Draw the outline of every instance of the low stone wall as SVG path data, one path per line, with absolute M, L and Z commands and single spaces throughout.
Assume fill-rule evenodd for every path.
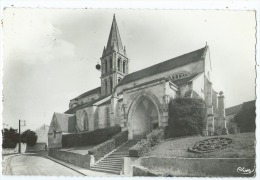
M 158 174 L 152 172 L 148 170 L 149 169 L 141 166 L 133 166 L 133 176 L 136 176 L 141 177 L 139 176 L 152 177 L 160 176 L 162 175 Z
M 213 158 L 171 158 L 145 157 L 140 159 L 140 165 L 145 168 L 149 169 L 149 171 L 158 172 L 163 172 L 167 176 L 194 176 L 199 177 L 199 176 L 203 177 L 207 176 L 210 177 L 240 177 L 249 176 L 251 177 L 255 175 L 255 159 L 253 158 Z M 135 171 L 133 174 L 136 175 Z M 141 173 L 138 171 L 139 175 Z
M 37 143 L 33 146 L 27 146 L 26 148 L 26 152 L 33 152 L 42 151 L 46 151 L 47 149 L 47 147 L 46 143 Z
M 91 159 L 89 154 L 83 155 L 71 152 L 63 151 L 62 151 L 58 149 L 49 149 L 49 156 L 50 156 L 57 159 L 70 163 L 77 166 L 89 169 L 90 167 L 90 163 Z
M 126 176 L 133 176 L 133 167 L 135 166 L 139 166 L 140 164 L 140 160 L 139 158 L 131 157 L 123 157 L 123 174 Z

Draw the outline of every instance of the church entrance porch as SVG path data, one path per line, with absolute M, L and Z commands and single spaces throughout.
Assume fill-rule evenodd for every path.
M 139 139 L 145 137 L 145 135 L 149 134 L 152 130 L 158 127 L 159 125 L 158 111 L 155 104 L 148 98 L 146 97 L 142 97 L 138 102 L 133 112 L 132 119 L 132 137 L 135 139 Z

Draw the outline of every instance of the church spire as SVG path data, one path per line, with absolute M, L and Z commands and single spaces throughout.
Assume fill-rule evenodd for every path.
M 115 15 L 114 13 L 113 20 L 111 27 L 109 36 L 106 48 L 106 54 L 108 54 L 112 52 L 112 51 L 116 49 L 119 53 L 124 54 L 124 50 L 120 36 L 119 31 L 116 20 Z

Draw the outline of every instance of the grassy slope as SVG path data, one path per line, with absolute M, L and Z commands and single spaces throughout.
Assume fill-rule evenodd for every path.
M 196 142 L 206 139 L 210 138 L 213 136 L 209 137 L 190 137 L 167 140 L 157 146 L 152 148 L 152 149 L 146 156 L 169 157 L 175 157 L 198 158 L 254 158 L 255 156 L 255 134 L 253 133 L 240 133 L 242 134 L 228 135 L 224 135 L 220 137 L 227 137 L 232 139 L 233 141 L 230 146 L 225 149 L 213 152 L 207 153 L 201 153 L 203 154 L 188 152 L 187 150 L 188 148 L 193 146 Z

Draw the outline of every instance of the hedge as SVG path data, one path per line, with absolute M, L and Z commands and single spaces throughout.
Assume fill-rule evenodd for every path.
M 151 147 L 152 147 L 158 144 L 164 140 L 164 136 L 165 132 L 164 132 L 165 130 L 161 128 L 160 128 L 153 130 L 151 133 L 146 136 L 146 139 L 143 139 L 135 145 L 129 149 L 129 153 L 130 157 L 141 157 L 149 151 Z
M 115 135 L 121 131 L 121 127 L 119 126 L 114 126 L 110 127 L 104 128 L 88 132 L 83 132 L 72 134 L 63 135 L 62 138 L 62 147 L 80 146 L 95 145 L 99 144 L 104 142 Z
M 96 161 L 97 160 L 98 160 L 116 148 L 121 145 L 128 140 L 128 131 L 122 131 L 114 136 L 110 139 L 94 147 L 88 151 L 88 154 L 93 155 L 94 155 Z
M 255 132 L 256 128 L 256 112 L 255 99 L 254 101 L 245 102 L 242 106 L 238 112 L 235 116 L 234 118 L 234 122 L 237 123 L 237 124 L 239 128 L 241 133 L 248 132 Z
M 190 136 L 195 135 L 203 135 L 203 130 L 207 129 L 206 128 L 207 114 L 207 109 L 206 104 L 203 100 L 199 99 L 187 98 L 179 98 L 177 99 L 172 99 L 169 104 L 169 120 L 167 130 L 167 136 L 170 137 Z

